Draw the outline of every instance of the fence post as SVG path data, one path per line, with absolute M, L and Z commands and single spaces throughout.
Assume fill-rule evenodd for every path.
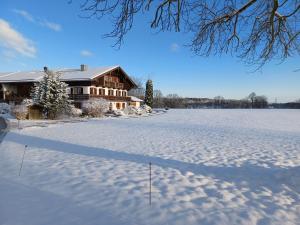
M 19 177 L 21 174 L 21 172 L 22 168 L 25 155 L 25 154 L 27 148 L 27 144 L 26 146 L 25 144 L 24 149 L 23 155 L 20 168 L 19 173 Z
M 152 173 L 151 169 L 151 165 L 152 165 L 150 161 L 149 166 L 149 205 L 151 205 L 151 199 L 152 195 L 151 197 L 152 192 L 151 194 L 152 190 L 151 191 L 152 188 L 152 180 L 151 182 L 152 179 L 151 174 L 152 176 L 151 172 Z

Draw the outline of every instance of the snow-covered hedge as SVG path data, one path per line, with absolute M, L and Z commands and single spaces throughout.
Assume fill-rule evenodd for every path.
M 5 103 L 0 103 L 0 114 L 9 114 L 11 111 L 11 106 L 9 104 Z
M 88 100 L 84 102 L 83 101 L 82 107 L 84 115 L 85 114 L 92 117 L 100 117 L 102 116 L 108 111 L 109 107 L 109 102 L 104 99 L 100 98 L 93 98 Z

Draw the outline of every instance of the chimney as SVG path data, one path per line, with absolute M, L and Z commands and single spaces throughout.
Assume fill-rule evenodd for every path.
M 48 67 L 44 66 L 44 72 L 47 72 L 48 71 Z
M 80 69 L 82 71 L 87 71 L 88 67 L 87 65 L 83 64 L 81 64 Z

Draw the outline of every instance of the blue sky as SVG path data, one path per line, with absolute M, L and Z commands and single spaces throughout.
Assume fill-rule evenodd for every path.
M 280 102 L 293 101 L 300 98 L 299 86 L 300 82 L 300 71 L 293 72 L 300 68 L 300 56 L 293 58 L 281 64 L 276 61 L 269 63 L 260 71 L 253 73 L 253 69 L 246 66 L 238 59 L 229 55 L 205 57 L 195 56 L 186 45 L 190 43 L 188 35 L 180 33 L 157 33 L 149 28 L 149 17 L 139 16 L 135 21 L 134 29 L 125 37 L 125 41 L 120 50 L 112 47 L 115 39 L 103 39 L 103 35 L 111 30 L 111 25 L 108 20 L 86 19 L 79 18 L 79 3 L 83 0 L 74 0 L 72 4 L 68 4 L 68 0 L 55 0 L 51 1 L 29 0 L 24 1 L 16 0 L 0 0 L 0 72 L 22 70 L 42 69 L 45 65 L 51 68 L 72 68 L 77 67 L 81 64 L 87 64 L 91 67 L 115 65 L 121 65 L 130 75 L 143 78 L 145 80 L 149 78 L 153 79 L 155 88 L 161 90 L 163 94 L 176 93 L 184 97 L 213 97 L 219 95 L 229 98 L 243 98 L 253 91 L 267 96 L 270 102 L 274 102 L 275 98 Z

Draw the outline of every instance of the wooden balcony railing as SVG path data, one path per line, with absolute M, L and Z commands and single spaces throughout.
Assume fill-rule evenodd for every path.
M 126 96 L 115 96 L 101 95 L 97 95 L 81 94 L 73 94 L 71 95 L 70 93 L 69 98 L 72 100 L 78 101 L 87 100 L 91 98 L 103 98 L 107 100 L 116 101 L 130 101 L 131 99 L 130 97 Z
M 126 96 L 117 96 L 101 95 L 90 95 L 90 98 L 103 98 L 108 100 L 117 101 L 130 101 L 131 99 L 130 97 Z
M 89 94 L 69 94 L 69 98 L 72 100 L 88 100 L 90 96 Z
M 123 89 L 124 88 L 124 84 L 122 83 L 107 81 L 104 82 L 104 87 L 112 88 L 117 89 Z

